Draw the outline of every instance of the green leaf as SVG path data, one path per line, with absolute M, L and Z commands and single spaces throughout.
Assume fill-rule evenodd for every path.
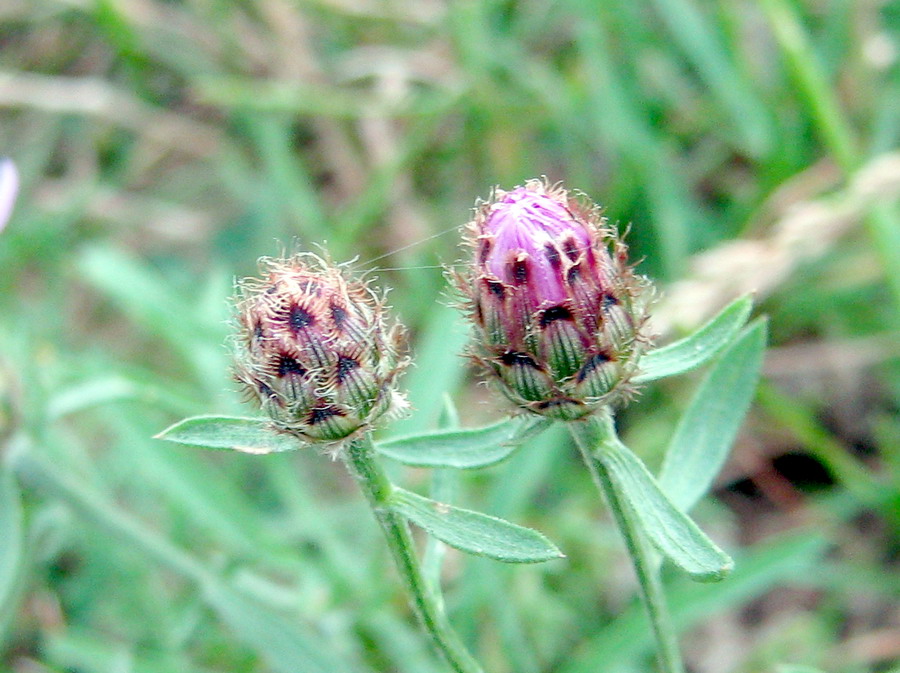
M 237 591 L 216 582 L 204 585 L 204 595 L 209 605 L 214 608 L 219 618 L 231 628 L 237 639 L 252 648 L 263 657 L 275 673 L 331 673 L 335 671 L 358 672 L 361 668 L 352 665 L 323 643 L 322 635 L 278 613 L 259 602 L 244 596 Z
M 485 514 L 458 508 L 429 499 L 396 486 L 392 497 L 391 506 L 393 510 L 422 528 L 430 534 L 451 546 L 466 552 L 510 563 L 533 563 L 564 557 L 560 550 L 539 532 Z
M 550 421 L 540 418 L 515 417 L 486 427 L 470 429 L 433 431 L 376 443 L 375 448 L 380 454 L 411 466 L 429 467 L 478 468 L 496 463 L 504 459 L 521 443 L 541 432 L 550 425 Z
M 422 561 L 423 573 L 430 584 L 435 598 L 443 605 L 444 600 L 441 580 L 442 576 L 442 570 L 447 548 L 445 544 L 433 536 L 428 535 Z M 431 470 L 431 480 L 429 495 L 432 499 L 446 503 L 451 503 L 456 501 L 459 488 L 461 474 L 458 470 L 450 468 L 439 468 Z M 459 413 L 450 395 L 445 392 L 444 397 L 444 406 L 439 423 L 439 429 L 449 430 L 459 428 Z
M 186 301 L 181 294 L 173 290 L 169 279 L 158 269 L 134 256 L 107 245 L 91 245 L 81 250 L 77 258 L 79 276 L 113 301 L 123 313 L 138 324 L 163 338 L 191 367 L 198 381 L 204 382 L 210 393 L 217 392 L 224 386 L 227 379 L 228 363 L 225 350 L 220 347 L 226 333 L 221 317 L 207 322 L 196 309 L 195 302 Z
M 34 456 L 31 452 L 20 452 L 14 463 L 15 471 L 25 482 L 42 488 L 74 508 L 83 520 L 96 526 L 104 532 L 141 551 L 147 558 L 152 559 L 196 583 L 201 589 L 204 600 L 234 632 L 237 639 L 256 650 L 276 673 L 306 673 L 357 672 L 361 669 L 346 661 L 323 641 L 323 634 L 292 617 L 286 617 L 224 583 L 222 578 L 212 573 L 204 563 L 174 545 L 138 518 L 132 516 L 115 505 L 113 501 L 62 467 Z
M 0 540 L 4 541 L 0 545 L 0 633 L 11 620 L 18 606 L 16 597 L 20 590 L 19 582 L 23 567 L 23 541 L 22 510 L 18 486 L 10 470 L 4 469 L 0 473 Z
M 118 374 L 105 374 L 77 382 L 54 391 L 47 404 L 48 417 L 55 420 L 67 415 L 77 413 L 92 407 L 125 400 L 135 400 L 148 405 L 163 408 L 176 414 L 189 413 L 192 408 L 196 409 L 195 403 L 186 396 L 150 382 L 137 380 Z
M 415 356 L 416 366 L 404 376 L 404 384 L 409 392 L 409 398 L 415 401 L 415 413 L 391 423 L 392 433 L 403 436 L 427 432 L 435 427 L 444 407 L 444 394 L 450 394 L 457 389 L 465 377 L 465 370 L 458 357 L 448 357 L 449 353 L 462 352 L 469 339 L 469 327 L 459 311 L 440 302 L 430 304 L 416 341 Z M 421 301 L 417 292 L 415 301 Z
M 772 149 L 774 131 L 770 114 L 746 74 L 746 69 L 736 66 L 732 50 L 723 43 L 722 36 L 727 33 L 716 26 L 713 12 L 702 11 L 696 2 L 687 0 L 656 0 L 654 4 L 671 37 L 673 44 L 678 46 L 692 65 L 693 70 L 705 82 L 704 90 L 720 104 L 722 113 L 731 118 L 730 122 L 736 133 L 728 133 L 729 138 L 734 137 L 743 149 L 756 158 L 767 155 Z
M 706 536 L 688 516 L 674 506 L 660 488 L 641 460 L 622 443 L 616 441 L 604 443 L 594 454 L 609 474 L 613 484 L 637 518 L 646 534 L 658 551 L 698 581 L 717 581 L 725 577 L 733 567 L 733 561 Z
M 661 487 L 676 506 L 688 512 L 708 489 L 724 463 L 752 399 L 759 377 L 766 340 L 767 327 L 765 321 L 760 321 L 744 331 L 740 337 L 724 351 L 716 364 L 706 375 L 687 410 L 683 414 L 668 448 L 659 479 Z
M 774 587 L 788 583 L 821 564 L 822 554 L 829 548 L 827 539 L 809 531 L 799 534 L 759 544 L 744 550 L 735 569 L 726 582 L 719 585 L 699 585 L 676 581 L 669 584 L 666 589 L 674 625 L 682 633 L 695 625 L 771 591 Z M 595 673 L 599 671 L 615 670 L 622 664 L 639 660 L 645 655 L 649 656 L 654 646 L 653 633 L 647 626 L 645 610 L 639 602 L 634 602 L 610 623 L 598 629 L 575 650 L 570 653 L 565 663 L 559 667 L 559 673 Z
M 641 373 L 635 377 L 634 383 L 642 383 L 680 374 L 700 366 L 711 359 L 731 341 L 749 317 L 753 303 L 748 295 L 734 301 L 706 324 L 689 336 L 666 346 L 650 351 L 640 359 Z
M 305 446 L 303 442 L 297 438 L 287 434 L 277 432 L 269 421 L 262 419 L 208 415 L 202 415 L 185 419 L 171 426 L 154 437 L 186 445 L 217 449 L 230 449 L 251 454 L 265 454 L 299 449 Z

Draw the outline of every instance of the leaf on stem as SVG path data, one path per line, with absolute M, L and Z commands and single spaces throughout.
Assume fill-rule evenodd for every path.
M 399 514 L 447 544 L 465 552 L 509 563 L 535 563 L 564 557 L 557 547 L 539 532 L 481 513 L 463 509 L 429 499 L 395 486 L 390 507 Z
M 641 372 L 634 379 L 634 383 L 643 383 L 683 373 L 700 366 L 711 359 L 731 341 L 749 317 L 752 307 L 751 296 L 744 296 L 734 301 L 702 327 L 689 336 L 666 346 L 647 352 L 640 360 Z
M 710 540 L 688 516 L 674 506 L 660 488 L 641 460 L 620 441 L 606 441 L 594 454 L 609 474 L 612 484 L 637 518 L 643 530 L 658 551 L 698 581 L 717 581 L 725 577 L 733 567 L 732 559 Z
M 706 375 L 687 410 L 683 414 L 668 448 L 659 479 L 661 487 L 674 504 L 685 511 L 693 507 L 708 489 L 724 463 L 753 397 L 762 364 L 767 332 L 767 322 L 760 320 L 747 329 L 724 351 L 716 364 Z
M 375 448 L 382 455 L 408 465 L 419 467 L 449 467 L 465 469 L 482 467 L 494 464 L 508 457 L 519 444 L 538 434 L 551 424 L 547 419 L 527 417 L 514 417 L 486 427 L 470 429 L 439 430 L 375 443 Z
M 301 441 L 290 435 L 277 432 L 268 420 L 239 417 L 204 415 L 185 419 L 171 426 L 154 437 L 191 446 L 216 449 L 228 449 L 251 454 L 265 454 L 299 449 L 305 446 Z

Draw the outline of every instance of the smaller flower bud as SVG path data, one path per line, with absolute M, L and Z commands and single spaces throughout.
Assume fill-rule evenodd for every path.
M 592 203 L 573 198 L 566 191 L 535 180 L 508 192 L 497 189 L 490 201 L 477 206 L 475 218 L 467 226 L 467 241 L 474 255 L 468 272 L 455 278 L 476 331 L 470 354 L 518 406 L 536 413 L 563 420 L 573 420 L 626 397 L 633 389 L 628 385 L 648 340 L 641 330 L 645 322 L 649 283 L 628 265 L 625 246 Z
M 280 260 L 264 258 L 260 261 L 261 279 L 245 279 L 238 284 L 237 317 L 239 332 L 235 340 L 235 377 L 244 387 L 248 397 L 258 403 L 278 429 L 315 444 L 341 443 L 371 429 L 375 421 L 387 412 L 404 407 L 405 401 L 395 389 L 395 380 L 407 362 L 402 353 L 405 332 L 399 323 L 387 324 L 383 302 L 364 282 L 346 278 L 342 270 L 307 252 Z

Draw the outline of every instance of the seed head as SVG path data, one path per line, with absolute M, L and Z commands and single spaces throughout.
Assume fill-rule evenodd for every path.
M 468 313 L 475 327 L 475 337 L 469 353 L 516 405 L 533 412 L 563 420 L 577 419 L 603 406 L 625 399 L 633 390 L 629 384 L 648 339 L 642 334 L 650 285 L 627 264 L 627 248 L 599 214 L 597 206 L 537 179 L 508 192 L 496 189 L 490 201 L 476 205 L 475 218 L 466 226 L 467 240 L 473 255 L 468 272 L 455 277 Z
M 237 313 L 238 333 L 235 339 L 235 377 L 244 387 L 248 398 L 258 403 L 279 430 L 296 436 L 310 443 L 340 447 L 343 442 L 371 429 L 377 418 L 406 404 L 395 388 L 396 378 L 407 362 L 404 355 L 404 330 L 398 322 L 387 322 L 383 301 L 363 282 L 346 277 L 345 271 L 308 252 L 285 259 L 261 259 L 261 278 L 246 278 L 238 284 Z

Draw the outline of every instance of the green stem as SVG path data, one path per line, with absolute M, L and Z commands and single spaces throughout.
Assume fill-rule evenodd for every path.
M 654 552 L 641 530 L 618 484 L 606 468 L 602 459 L 603 448 L 618 441 L 611 416 L 607 413 L 567 423 L 594 482 L 600 492 L 605 498 L 627 547 L 639 584 L 642 596 L 658 646 L 658 662 L 663 673 L 683 673 L 684 669 L 678 646 L 677 639 L 669 614 Z
M 390 507 L 393 485 L 375 459 L 371 438 L 366 436 L 351 443 L 343 455 L 346 464 L 363 491 L 384 534 L 397 569 L 408 593 L 411 605 L 418 618 L 455 673 L 483 673 L 481 668 L 456 635 L 439 605 L 439 601 L 424 577 L 406 521 Z

